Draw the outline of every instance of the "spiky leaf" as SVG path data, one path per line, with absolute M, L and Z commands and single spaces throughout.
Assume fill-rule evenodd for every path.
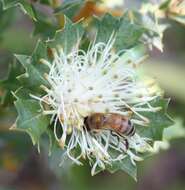
M 113 164 L 107 168 L 109 172 L 113 173 L 119 170 L 121 170 L 125 172 L 129 175 L 135 180 L 137 180 L 137 166 L 133 164 L 128 156 L 126 157 L 122 160 L 121 161 L 113 162 Z
M 26 70 L 26 73 L 18 77 L 18 78 L 24 85 L 29 87 L 32 88 L 39 88 L 41 84 L 42 85 L 48 85 L 48 83 L 44 77 L 44 72 L 45 74 L 48 70 L 47 66 L 40 63 L 40 59 L 43 58 L 43 59 L 47 59 L 47 49 L 45 45 L 40 41 L 39 41 L 34 52 L 33 52 L 32 56 L 20 55 L 15 55 L 18 60 Z
M 140 25 L 131 21 L 128 16 L 128 14 L 124 14 L 122 18 L 116 18 L 109 14 L 106 14 L 101 20 L 95 18 L 95 26 L 97 29 L 97 34 L 96 39 L 99 43 L 99 41 L 107 43 L 110 38 L 111 35 L 113 34 L 117 35 L 115 37 L 115 47 L 118 51 L 119 50 L 130 48 L 139 43 L 139 40 L 142 35 L 145 31 L 145 29 Z
M 18 114 L 18 116 L 16 122 L 16 127 L 15 129 L 27 132 L 30 136 L 32 140 L 33 144 L 34 144 L 38 143 L 41 136 L 47 129 L 48 124 L 49 126 L 49 118 L 44 115 L 43 114 L 39 104 L 38 101 L 31 99 L 23 100 L 18 98 L 15 104 Z
M 31 3 L 28 2 L 30 1 L 22 0 L 1 0 L 3 5 L 3 7 L 5 10 L 11 8 L 11 7 L 15 7 L 18 6 L 24 13 L 29 15 L 33 20 L 36 20 L 34 9 Z
M 115 45 L 116 49 L 124 49 L 132 47 L 135 45 L 137 45 L 139 42 L 139 40 L 144 32 L 145 32 L 145 30 L 142 26 L 135 23 L 134 23 L 125 16 L 121 19 L 119 30 L 118 28 L 116 39 Z
M 1 2 L 0 5 L 0 27 L 1 25 L 0 30 L 0 38 L 1 36 L 5 30 L 9 27 L 13 20 L 12 19 L 14 15 L 14 11 L 3 11 L 3 8 Z
M 161 109 L 160 111 L 149 113 L 149 112 L 147 113 L 143 112 L 142 115 L 148 118 L 150 122 L 148 126 L 144 127 L 138 126 L 137 129 L 138 133 L 142 136 L 144 136 L 153 140 L 162 140 L 162 137 L 164 128 L 171 126 L 173 123 L 172 119 L 167 115 L 167 109 L 169 102 L 169 100 L 165 99 L 161 99 L 159 98 L 151 102 L 151 105 L 155 107 L 160 107 Z
M 9 71 L 8 75 L 5 79 L 1 80 L 0 81 L 0 89 L 2 90 L 3 94 L 1 97 L 1 104 L 5 105 L 12 104 L 13 104 L 13 98 L 11 92 L 17 90 L 15 89 L 19 88 L 19 84 L 20 85 L 17 79 L 16 80 L 17 75 L 21 74 L 20 73 L 20 66 L 19 68 L 16 62 L 13 62 L 13 63 L 9 65 Z
M 64 1 L 60 7 L 56 8 L 55 13 L 56 14 L 61 14 L 61 13 L 65 15 L 72 20 L 79 11 L 81 8 L 85 3 L 85 1 L 81 0 L 73 0 L 71 1 Z
M 57 31 L 56 35 L 55 36 L 54 40 L 53 40 L 49 42 L 48 43 L 49 46 L 52 47 L 56 48 L 58 44 L 59 45 L 62 46 L 64 51 L 67 53 L 71 51 L 77 44 L 83 36 L 84 30 L 79 22 L 74 24 L 66 17 L 65 18 L 65 26 L 63 30 Z
M 38 20 L 34 21 L 34 26 L 35 26 L 33 34 L 35 35 L 39 35 L 40 36 L 44 39 L 48 40 L 49 39 L 53 39 L 56 32 L 59 28 L 59 27 L 55 21 L 55 17 L 53 16 L 47 17 L 49 16 L 45 13 L 43 13 L 39 10 L 37 10 L 36 19 Z
M 109 40 L 111 35 L 117 31 L 120 25 L 120 20 L 116 18 L 109 14 L 106 14 L 101 20 L 97 18 L 95 18 L 94 24 L 97 30 L 96 38 L 97 42 L 105 42 L 105 44 Z

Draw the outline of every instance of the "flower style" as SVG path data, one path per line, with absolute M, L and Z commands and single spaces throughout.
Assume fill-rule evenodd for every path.
M 138 152 L 145 152 L 151 148 L 148 142 L 149 139 L 142 137 L 136 132 L 133 136 L 119 136 L 119 141 L 116 136 L 112 134 L 110 130 L 101 129 L 95 132 L 87 129 L 84 123 L 84 119 L 93 113 L 117 113 L 130 118 L 133 125 L 146 126 L 151 122 L 139 112 L 157 112 L 160 108 L 151 106 L 149 102 L 153 100 L 159 95 L 151 93 L 150 86 L 146 85 L 139 76 L 135 68 L 136 65 L 143 61 L 144 57 L 137 60 L 130 59 L 133 53 L 132 49 L 123 51 L 116 53 L 113 47 L 115 41 L 113 35 L 107 44 L 100 42 L 91 44 L 86 52 L 76 47 L 71 52 L 66 54 L 60 46 L 52 50 L 53 56 L 53 61 L 49 61 L 41 58 L 41 62 L 47 65 L 50 71 L 46 74 L 46 78 L 50 85 L 50 88 L 43 86 L 45 93 L 44 97 L 37 97 L 33 95 L 31 96 L 40 101 L 44 114 L 51 114 L 51 123 L 54 123 L 54 131 L 55 137 L 61 147 L 66 150 L 64 154 L 77 164 L 81 165 L 81 158 L 88 159 L 92 169 L 92 175 L 96 174 L 97 168 L 105 169 L 106 166 L 118 161 L 123 160 L 128 155 L 134 165 L 136 161 L 143 159 L 135 154 Z M 129 145 L 127 149 L 125 142 L 126 138 Z M 57 131 L 62 129 L 61 137 Z M 77 156 L 76 148 L 79 151 Z

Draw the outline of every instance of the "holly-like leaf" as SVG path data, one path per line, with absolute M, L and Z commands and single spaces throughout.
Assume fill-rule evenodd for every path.
M 44 77 L 44 73 L 47 73 L 48 71 L 48 67 L 40 62 L 40 58 L 47 59 L 47 49 L 45 45 L 40 41 L 39 41 L 34 52 L 33 53 L 31 57 L 30 56 L 22 55 L 15 55 L 18 60 L 23 66 L 26 70 L 26 73 L 18 77 L 18 79 L 22 82 L 24 86 L 28 86 L 28 87 L 33 89 L 37 89 L 41 86 L 39 85 L 43 85 L 47 86 L 48 84 L 47 80 Z
M 175 124 L 169 127 L 164 129 L 163 138 L 163 140 L 167 140 L 168 141 L 174 139 L 181 138 L 185 138 L 185 129 L 183 121 L 183 119 L 179 118 L 175 118 L 174 123 Z
M 48 46 L 51 47 L 52 47 L 56 48 L 58 44 L 59 45 L 63 47 L 64 52 L 68 53 L 69 52 L 74 48 L 81 39 L 83 35 L 84 31 L 80 23 L 77 23 L 73 24 L 66 16 L 65 18 L 65 26 L 63 30 L 57 31 L 57 32 L 54 39 L 48 42 Z
M 116 49 L 125 49 L 133 47 L 133 46 L 138 44 L 139 40 L 144 32 L 145 32 L 145 30 L 142 26 L 135 23 L 133 23 L 126 17 L 128 16 L 124 16 L 121 20 L 120 26 L 117 32 L 115 45 Z
M 151 102 L 151 105 L 154 107 L 160 107 L 161 109 L 160 111 L 149 113 L 141 112 L 142 115 L 148 118 L 150 122 L 148 126 L 144 127 L 138 126 L 137 129 L 138 133 L 142 136 L 149 138 L 150 138 L 153 140 L 162 140 L 163 132 L 164 128 L 171 126 L 173 123 L 172 119 L 167 115 L 167 109 L 169 102 L 169 100 L 165 99 L 161 99 L 159 98 Z
M 118 19 L 109 14 L 107 14 L 100 20 L 95 18 L 95 26 L 97 29 L 97 33 L 96 40 L 99 42 L 103 42 L 107 43 L 110 38 L 111 35 L 113 34 L 117 35 L 115 37 L 115 48 L 118 50 L 130 48 L 139 43 L 139 40 L 142 35 L 145 31 L 145 30 L 142 26 L 132 22 L 131 21 L 128 16 L 128 14 L 124 14 L 122 18 Z
M 22 11 L 26 14 L 27 14 L 34 20 L 36 20 L 34 9 L 31 3 L 28 2 L 30 1 L 22 0 L 1 0 L 3 5 L 3 9 L 5 10 L 10 8 L 12 7 L 16 7 L 16 6 L 20 7 Z
M 108 171 L 112 173 L 117 172 L 115 171 L 121 170 L 125 172 L 129 175 L 136 181 L 137 181 L 137 167 L 138 166 L 134 165 L 133 164 L 128 156 L 126 157 L 120 161 L 114 162 L 113 161 L 112 165 L 107 167 Z
M 170 4 L 171 2 L 171 0 L 166 0 L 163 2 L 162 3 L 159 8 L 159 9 L 164 10 L 166 10 Z
M 9 71 L 8 75 L 4 80 L 0 80 L 0 87 L 3 93 L 3 95 L 1 97 L 1 104 L 5 105 L 12 104 L 13 104 L 13 97 L 11 93 L 11 92 L 16 90 L 19 86 L 20 84 L 18 80 L 16 78 L 18 74 L 19 76 L 20 72 L 21 74 L 20 67 L 19 68 L 16 62 L 13 62 L 13 64 L 10 64 L 9 67 Z
M 3 33 L 12 22 L 12 19 L 14 15 L 14 11 L 3 11 L 3 8 L 1 2 L 0 5 L 0 27 L 1 25 L 0 30 L 0 38 Z
M 96 38 L 97 42 L 103 42 L 107 43 L 110 38 L 110 36 L 118 30 L 120 24 L 120 20 L 116 18 L 109 14 L 106 14 L 101 20 L 97 18 L 96 17 L 94 21 L 94 25 L 97 29 L 97 31 Z
M 53 16 L 47 17 L 49 16 L 43 13 L 38 9 L 36 11 L 36 19 L 38 20 L 34 21 L 34 26 L 35 26 L 33 34 L 35 35 L 39 35 L 44 39 L 48 40 L 49 39 L 53 39 L 55 35 L 57 29 L 58 31 L 59 27 L 55 21 L 55 17 Z
M 131 48 L 124 53 L 121 57 L 121 58 L 124 62 L 128 62 L 136 64 L 135 65 L 135 66 L 148 56 L 146 53 L 147 51 L 146 47 L 142 44 L 138 44 L 140 45 L 135 46 L 132 48 Z
M 54 25 L 49 21 L 45 19 L 40 19 L 42 18 L 38 19 L 34 23 L 35 26 L 33 34 L 35 35 L 39 35 L 38 34 L 42 36 L 45 39 L 51 38 L 51 39 L 53 38 L 55 34 L 57 29 L 58 29 L 57 26 Z
M 16 124 L 14 129 L 23 131 L 28 133 L 30 136 L 32 140 L 33 144 L 34 144 L 38 143 L 40 138 L 43 133 L 45 133 L 49 124 L 49 120 L 47 116 L 43 115 L 42 111 L 40 107 L 39 102 L 33 99 L 31 99 L 23 100 L 18 98 L 16 102 L 15 101 L 15 106 L 17 110 L 18 114 L 17 121 L 16 119 Z
M 180 118 L 175 118 L 174 121 L 174 125 L 173 125 L 169 127 L 164 129 L 163 136 L 163 140 L 161 141 L 155 141 L 153 147 L 153 153 L 159 153 L 160 150 L 167 150 L 170 146 L 170 141 L 176 139 L 185 138 L 185 130 L 183 122 L 184 121 Z
M 41 57 L 42 59 L 46 59 L 46 60 L 48 59 L 47 48 L 46 44 L 44 43 L 40 40 L 39 40 L 34 51 L 33 52 L 31 57 L 32 57 L 31 61 L 33 65 L 37 66 L 41 66 L 39 65 Z M 42 69 L 46 70 L 43 68 L 42 68 Z
M 72 20 L 74 17 L 85 3 L 85 1 L 81 0 L 73 0 L 71 1 L 64 1 L 60 7 L 56 8 L 55 13 L 56 14 L 60 14 L 62 13 Z
M 30 94 L 34 93 L 30 90 L 31 89 L 25 88 L 21 86 L 22 87 L 19 87 L 14 93 L 13 91 L 13 95 L 17 98 L 24 100 L 30 99 Z M 34 95 L 37 95 L 35 92 Z
M 152 9 L 152 7 L 150 11 L 150 9 L 145 13 L 140 12 L 136 11 L 130 11 L 125 13 L 121 19 L 120 34 L 121 40 L 125 35 L 124 41 L 120 41 L 119 38 L 119 34 L 117 42 L 118 44 L 118 49 L 126 47 L 131 47 L 138 44 L 141 40 L 144 44 L 148 44 L 150 48 L 154 46 L 160 50 L 162 51 L 163 49 L 163 45 L 162 40 L 164 31 L 168 26 L 167 24 L 163 24 L 159 22 L 157 22 L 158 18 L 156 17 L 155 12 L 151 11 Z M 124 32 L 124 33 L 121 32 L 125 31 Z

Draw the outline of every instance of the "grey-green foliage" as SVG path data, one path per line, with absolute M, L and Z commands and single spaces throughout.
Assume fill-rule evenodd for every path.
M 32 5 L 29 1 L 25 0 L 1 0 L 2 4 L 3 4 L 3 8 L 4 10 L 14 7 L 18 6 L 24 13 L 29 15 L 32 19 L 36 20 L 35 15 L 35 13 Z

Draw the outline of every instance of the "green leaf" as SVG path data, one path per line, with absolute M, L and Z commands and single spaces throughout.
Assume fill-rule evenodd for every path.
M 6 79 L 0 80 L 0 87 L 3 92 L 3 96 L 1 96 L 1 104 L 5 105 L 12 104 L 13 104 L 13 97 L 11 93 L 11 92 L 16 90 L 18 88 L 20 84 L 18 80 L 16 78 L 18 74 L 19 76 L 20 72 L 21 74 L 20 67 L 19 68 L 16 62 L 12 62 L 14 63 L 9 65 L 9 69 L 8 76 L 7 75 Z
M 24 55 L 15 55 L 16 57 L 26 70 L 26 73 L 16 78 L 20 79 L 18 80 L 23 83 L 23 85 L 27 86 L 31 88 L 39 88 L 41 84 L 42 85 L 48 85 L 48 82 L 47 84 L 46 80 L 42 74 L 42 73 L 39 72 L 37 68 L 33 65 L 32 65 L 30 61 L 30 57 L 28 57 Z
M 48 124 L 49 126 L 49 120 L 47 116 L 43 115 L 43 114 L 38 101 L 32 99 L 24 100 L 18 98 L 15 104 L 16 110 L 17 108 L 18 116 L 16 122 L 16 126 L 15 128 L 16 130 L 20 130 L 26 132 L 30 135 L 31 138 L 33 143 L 34 144 L 38 143 L 41 136 L 47 129 Z
M 173 125 L 169 127 L 164 129 L 163 138 L 163 140 L 167 140 L 168 141 L 174 139 L 181 138 L 185 138 L 185 128 L 183 123 L 183 119 L 179 118 L 175 118 L 174 125 Z
M 142 26 L 135 23 L 133 23 L 126 17 L 128 16 L 124 16 L 121 20 L 121 24 L 117 32 L 115 45 L 116 49 L 120 50 L 121 49 L 125 49 L 133 47 L 133 46 L 138 44 L 139 40 L 144 32 L 145 32 L 145 30 Z
M 41 0 L 39 1 L 41 4 L 50 5 L 52 0 Z
M 137 167 L 138 166 L 134 165 L 133 164 L 128 156 L 126 157 L 122 160 L 121 161 L 113 162 L 111 166 L 107 166 L 109 167 L 107 168 L 109 172 L 113 173 L 119 170 L 121 170 L 125 172 L 129 175 L 136 181 L 137 181 Z
M 42 36 L 44 39 L 53 38 L 55 34 L 57 29 L 58 29 L 57 26 L 54 25 L 49 21 L 45 19 L 37 19 L 36 23 L 35 21 L 34 24 L 35 26 L 33 34 L 35 35 L 39 35 L 38 34 Z
M 124 26 L 129 27 L 131 28 L 126 31 L 128 31 L 130 30 L 133 36 L 133 38 L 132 38 L 130 33 L 130 39 L 131 39 L 130 43 L 134 42 L 134 40 L 136 44 L 140 41 L 140 37 L 144 37 L 143 40 L 148 43 L 150 44 L 147 39 L 150 39 L 153 46 L 154 46 L 160 50 L 162 51 L 163 50 L 163 46 L 162 39 L 164 30 L 168 27 L 168 25 L 163 23 L 157 22 L 158 19 L 154 13 L 155 12 L 149 11 L 145 13 L 141 13 L 137 11 L 128 11 L 123 17 L 123 21 L 129 21 L 130 23 L 130 27 L 126 22 Z M 146 35 L 143 36 L 143 33 L 144 34 Z M 133 29 L 133 34 L 132 32 Z M 132 28 L 131 26 L 132 24 Z
M 153 147 L 153 153 L 159 153 L 160 150 L 165 150 L 169 149 L 170 145 L 170 141 L 176 139 L 185 138 L 185 130 L 183 122 L 184 121 L 180 118 L 175 118 L 174 121 L 174 125 L 173 125 L 169 127 L 164 129 L 163 136 L 163 140 L 161 141 L 155 141 Z
M 166 10 L 171 2 L 171 0 L 166 0 L 163 2 L 162 3 L 159 8 L 159 9 L 164 10 Z
M 121 56 L 120 58 L 125 62 L 135 63 L 135 64 L 139 63 L 149 55 L 146 54 L 147 50 L 146 47 L 142 44 L 138 44 L 140 45 L 135 46 L 132 48 L 131 48 L 128 50 L 122 55 Z
M 55 38 L 54 37 L 57 29 L 58 31 L 59 27 L 58 25 L 57 27 L 57 24 L 55 20 L 55 17 L 53 16 L 47 17 L 49 16 L 45 14 L 38 10 L 36 12 L 36 19 L 38 20 L 34 21 L 34 24 L 35 26 L 33 34 L 35 35 L 39 35 L 45 39 L 46 40 Z
M 100 20 L 95 18 L 94 24 L 97 29 L 97 33 L 96 40 L 99 42 L 103 42 L 107 43 L 110 38 L 112 34 L 116 34 L 115 44 L 114 45 L 117 50 L 127 49 L 130 48 L 139 43 L 139 40 L 142 35 L 145 31 L 145 30 L 142 26 L 132 22 L 131 21 L 128 16 L 128 14 L 123 14 L 125 15 L 121 18 L 116 18 L 109 14 L 107 14 Z
M 36 47 L 32 54 L 32 60 L 31 60 L 33 65 L 37 66 L 39 65 L 40 67 L 40 64 L 39 63 L 41 58 L 44 59 L 48 60 L 47 47 L 45 43 L 43 43 L 40 39 L 37 43 Z
M 71 1 L 64 1 L 60 7 L 56 8 L 55 13 L 56 14 L 60 14 L 62 13 L 68 17 L 68 18 L 73 19 L 74 17 L 85 3 L 85 1 L 81 0 L 73 0 Z
M 30 94 L 34 93 L 30 90 L 31 89 L 25 88 L 21 86 L 22 87 L 20 87 L 14 92 L 13 93 L 14 97 L 24 100 L 30 99 Z M 38 95 L 38 96 L 40 95 L 35 92 L 34 95 Z
M 4 10 L 9 9 L 9 8 L 18 6 L 24 13 L 29 15 L 33 20 L 36 20 L 33 6 L 32 5 L 32 4 L 25 0 L 1 0 L 3 5 L 3 8 Z
M 24 85 L 30 87 L 28 88 L 39 89 L 41 84 L 42 85 L 48 86 L 48 82 L 47 81 L 44 77 L 44 73 L 47 73 L 48 71 L 48 67 L 40 62 L 40 61 L 41 58 L 45 59 L 49 59 L 47 57 L 47 49 L 45 45 L 40 41 L 39 41 L 34 52 L 33 53 L 31 57 L 30 56 L 22 55 L 15 55 L 16 57 L 26 70 L 26 73 L 18 77 L 18 78 Z
M 166 99 L 162 99 L 158 98 L 151 102 L 151 105 L 154 107 L 161 107 L 161 110 L 159 111 L 150 113 L 140 112 L 143 116 L 147 117 L 149 120 L 150 121 L 149 126 L 144 127 L 140 126 L 137 126 L 137 131 L 140 135 L 145 137 L 150 138 L 153 140 L 162 140 L 163 132 L 164 128 L 171 126 L 173 123 L 172 119 L 166 113 L 169 102 L 170 101 Z
M 3 8 L 1 2 L 0 5 L 0 27 L 1 25 L 0 30 L 0 37 L 3 33 L 12 22 L 14 20 L 12 19 L 14 16 L 14 11 L 3 11 Z
M 118 30 L 119 26 L 120 20 L 116 18 L 109 14 L 106 14 L 101 20 L 97 18 L 95 18 L 94 23 L 94 25 L 97 29 L 96 41 L 99 42 L 105 42 L 105 44 L 109 40 L 111 35 Z
M 42 153 L 44 151 L 49 156 L 45 159 L 48 159 L 48 165 L 50 169 L 54 172 L 54 174 L 61 178 L 64 175 L 69 172 L 69 171 L 74 163 L 71 160 L 65 153 L 66 153 L 66 150 L 61 148 L 55 138 L 52 128 L 49 126 L 46 131 L 44 135 L 40 138 L 39 143 Z M 61 165 L 61 164 L 64 160 L 64 164 Z
M 48 42 L 48 46 L 51 47 L 52 47 L 56 48 L 58 44 L 59 45 L 63 47 L 64 52 L 68 53 L 69 52 L 74 48 L 81 39 L 83 35 L 84 31 L 80 23 L 77 23 L 73 24 L 66 16 L 65 18 L 65 25 L 63 30 L 57 31 L 57 32 L 54 39 Z

